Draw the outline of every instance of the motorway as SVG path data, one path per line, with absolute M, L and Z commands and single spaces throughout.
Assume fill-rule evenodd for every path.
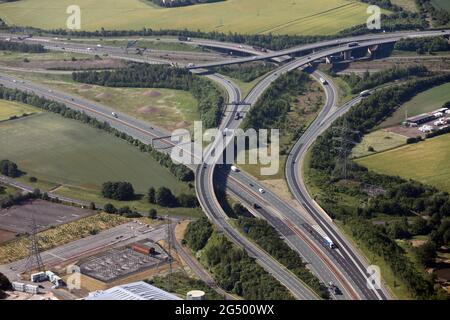
M 287 205 L 275 195 L 268 192 L 262 196 L 256 192 L 260 185 L 250 177 L 242 173 L 235 175 L 231 173 L 230 178 L 234 183 L 228 183 L 231 193 L 245 198 L 247 205 L 256 200 L 273 204 L 265 217 L 273 224 L 276 218 L 284 223 L 276 229 L 283 229 L 286 233 L 295 234 L 296 241 L 302 242 L 301 249 L 297 248 L 302 254 L 306 261 L 311 262 L 311 269 L 322 276 L 322 271 L 318 266 L 325 264 L 334 283 L 341 284 L 346 298 L 369 298 L 380 299 L 387 298 L 379 293 L 367 292 L 365 283 L 361 277 L 363 273 L 361 260 L 347 244 L 341 245 L 345 240 L 334 234 L 330 236 L 341 246 L 336 251 L 343 256 L 348 255 L 343 259 L 323 247 L 318 237 L 309 230 L 310 236 L 305 233 L 308 229 L 305 225 L 311 224 L 311 220 L 306 217 L 301 217 L 297 210 Z M 231 234 L 230 238 L 247 249 L 250 255 L 264 258 L 256 259 L 267 269 L 277 269 L 278 273 L 273 275 L 286 286 L 286 282 L 292 282 L 292 274 L 280 272 L 282 268 L 270 257 L 245 243 L 245 239 L 230 226 L 218 203 L 213 190 L 212 179 L 214 171 L 213 166 L 198 166 L 197 171 L 197 180 L 200 184 L 197 190 L 203 209 L 208 213 L 214 212 L 213 221 L 221 226 L 223 231 Z M 99 110 L 91 102 L 76 98 L 69 98 L 64 93 L 50 92 L 44 88 L 38 88 L 38 93 L 65 103 L 78 110 L 82 110 L 102 121 L 107 121 L 120 130 L 151 144 L 153 137 L 164 135 L 164 132 L 121 114 L 118 120 L 110 116 L 112 110 L 102 105 Z M 348 46 L 340 46 L 327 49 L 293 61 L 272 72 L 256 85 L 246 98 L 245 102 L 253 105 L 269 85 L 282 74 L 308 64 L 313 61 L 338 53 L 349 50 Z M 361 43 L 359 47 L 368 47 L 384 43 L 392 43 L 408 33 L 397 33 L 394 35 L 385 35 L 380 39 L 381 35 L 370 36 L 371 40 Z M 305 210 L 325 231 L 329 235 L 334 231 L 327 220 L 321 214 L 322 220 L 307 206 L 303 206 Z M 296 283 L 297 288 L 288 287 L 297 297 L 310 298 L 303 285 Z M 427 36 L 449 34 L 435 31 L 410 33 L 408 36 Z M 234 112 L 230 112 L 228 118 L 222 127 L 233 128 L 240 124 L 232 121 Z M 368 39 L 368 36 L 340 39 L 340 43 Z M 332 104 L 329 108 L 325 107 L 320 116 L 329 119 L 333 118 L 328 114 L 333 108 Z M 33 91 L 26 83 L 15 83 L 11 86 Z M 315 49 L 311 45 L 300 48 L 289 49 L 296 52 Z M 325 43 L 316 44 L 316 48 L 336 45 L 337 41 Z M 305 258 L 305 242 L 309 247 L 306 251 L 315 253 L 311 257 Z M 273 57 L 285 55 L 286 52 L 271 53 Z M 313 256 L 323 261 L 312 264 Z M 262 55 L 259 59 L 273 58 L 272 56 Z M 305 199 L 299 199 L 300 204 L 306 203 Z M 234 98 L 230 93 L 233 89 L 227 88 L 230 96 Z M 5 79 L 11 85 L 12 79 Z M 239 101 L 239 99 L 230 99 L 230 101 Z M 165 143 L 159 139 L 157 143 Z
M 173 147 L 175 144 L 167 139 L 163 139 L 154 141 L 153 138 L 167 137 L 168 133 L 149 124 L 120 113 L 118 113 L 118 119 L 111 115 L 112 109 L 106 106 L 74 96 L 40 85 L 27 81 L 20 80 L 4 75 L 0 75 L 0 83 L 7 87 L 15 88 L 29 92 L 32 92 L 52 100 L 64 103 L 69 107 L 87 114 L 96 118 L 100 121 L 106 121 L 113 127 L 134 137 L 148 144 L 152 143 L 155 147 L 160 148 L 164 152 L 171 152 L 167 146 Z M 220 215 L 217 220 L 212 220 L 218 224 L 220 230 L 227 230 L 231 239 L 245 249 L 249 254 L 260 262 L 267 271 L 273 275 L 295 295 L 299 299 L 316 299 L 316 295 L 312 292 L 291 273 L 269 255 L 256 246 L 233 228 L 226 219 L 222 219 Z M 221 76 L 213 74 L 207 76 L 212 80 L 221 82 L 230 96 L 230 101 L 234 101 L 239 91 L 236 88 L 232 83 Z M 186 152 L 191 152 L 191 145 L 185 145 L 179 148 Z M 209 201 L 204 201 L 200 198 L 202 204 L 207 203 L 207 206 L 216 201 L 214 193 L 214 198 Z M 205 211 L 221 212 L 223 212 L 218 203 L 216 203 L 219 207 L 214 210 Z M 233 119 L 234 113 L 229 112 L 228 118 Z M 190 166 L 193 170 L 197 169 L 195 165 Z M 197 181 L 204 180 L 196 178 Z M 205 206 L 204 209 L 210 208 Z
M 226 61 L 209 63 L 190 67 L 188 69 L 208 68 L 239 63 L 244 63 L 254 61 L 272 59 L 279 57 L 294 55 L 306 51 L 313 51 L 333 46 L 341 45 L 345 46 L 349 43 L 363 41 L 378 41 L 390 39 L 388 42 L 395 42 L 403 38 L 426 37 L 433 36 L 448 35 L 450 34 L 450 30 L 439 30 L 437 31 L 428 31 L 406 32 L 383 33 L 372 35 L 366 35 L 342 38 L 335 40 L 330 40 L 309 44 L 293 47 L 288 49 L 271 52 L 265 54 L 261 54 L 257 56 L 232 59 Z

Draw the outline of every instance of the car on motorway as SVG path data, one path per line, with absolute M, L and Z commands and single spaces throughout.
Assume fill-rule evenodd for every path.
M 111 114 L 114 118 L 118 118 L 118 117 L 117 113 L 113 112 Z
M 352 42 L 348 44 L 348 48 L 349 46 L 350 48 L 359 46 L 359 43 L 357 42 Z
M 259 188 L 258 192 L 259 190 L 259 193 L 264 194 L 265 192 L 266 191 L 262 188 Z
M 255 203 L 253 205 L 254 210 L 255 209 L 261 209 L 261 206 Z
M 240 119 L 240 113 L 238 113 L 240 112 L 236 113 L 235 118 L 233 119 L 238 120 Z
M 370 91 L 369 90 L 365 90 L 361 92 L 360 95 L 362 97 L 366 97 L 370 95 Z
M 234 172 L 239 172 L 239 169 L 235 166 L 231 166 L 231 170 Z

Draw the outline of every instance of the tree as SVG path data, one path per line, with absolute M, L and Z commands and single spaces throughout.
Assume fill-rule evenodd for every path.
M 237 216 L 247 216 L 251 215 L 249 211 L 241 204 L 239 203 L 235 203 L 233 207 L 233 210 Z
M 131 200 L 135 197 L 134 190 L 134 189 L 131 183 L 127 182 L 105 182 L 102 186 L 102 193 L 103 197 L 116 200 L 122 201 L 126 201 Z
M 428 267 L 434 264 L 435 259 L 437 255 L 436 252 L 436 246 L 433 242 L 429 241 L 419 247 L 416 248 L 416 254 L 419 261 L 426 267 Z
M 0 290 L 11 290 L 12 288 L 11 282 L 9 280 L 4 274 L 0 273 Z
M 157 192 L 156 195 L 156 203 L 161 206 L 164 207 L 175 207 L 177 204 L 177 200 L 173 194 L 172 194 L 171 190 L 165 187 L 160 187 Z
M 129 206 L 126 206 L 119 208 L 118 213 L 121 215 L 128 213 L 132 212 L 131 211 Z
M 198 206 L 199 204 L 196 196 L 192 194 L 185 194 L 183 193 L 179 195 L 178 200 L 178 205 L 182 207 L 191 208 L 199 207 Z
M 148 196 L 148 202 L 154 204 L 156 203 L 156 192 L 154 187 L 150 187 L 148 191 L 147 198 Z
M 108 213 L 112 214 L 117 213 L 117 209 L 110 203 L 106 203 L 108 204 L 105 204 L 103 210 L 107 213 Z
M 152 219 L 156 219 L 157 217 L 157 210 L 153 208 L 149 210 L 149 217 Z
M 3 175 L 14 178 L 19 176 L 20 175 L 20 171 L 18 170 L 18 166 L 14 162 L 7 160 L 1 160 L 0 163 L 0 171 Z

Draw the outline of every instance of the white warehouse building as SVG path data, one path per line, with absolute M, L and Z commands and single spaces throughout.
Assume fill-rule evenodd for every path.
M 103 291 L 99 291 L 91 292 L 84 300 L 182 300 L 182 299 L 174 295 L 147 283 L 142 281 L 117 286 Z

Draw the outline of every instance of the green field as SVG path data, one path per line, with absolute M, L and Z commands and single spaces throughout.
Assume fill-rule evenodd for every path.
M 35 113 L 40 111 L 35 109 L 19 103 L 9 101 L 1 100 L 0 101 L 0 121 L 8 120 L 11 117 L 15 116 L 19 117 L 23 115 L 24 114 L 30 114 Z
M 159 41 L 155 39 L 154 40 L 148 39 L 150 40 L 139 40 L 130 51 L 137 47 L 140 48 L 147 48 L 157 50 L 178 51 L 201 52 L 205 52 L 209 50 L 185 43 L 175 42 L 169 42 Z M 99 39 L 76 39 L 72 38 L 71 42 L 82 43 L 87 43 L 91 42 L 100 43 L 105 46 L 124 47 L 128 44 L 128 40 L 124 40 L 120 37 L 115 39 L 102 39 L 100 42 Z M 136 40 L 139 38 L 135 38 Z
M 379 127 L 381 128 L 385 128 L 397 125 L 405 120 L 405 111 L 407 110 L 408 117 L 410 117 L 421 114 L 427 112 L 433 111 L 440 108 L 446 102 L 450 101 L 450 83 L 447 83 L 428 90 L 419 94 L 396 110 L 393 115 L 384 121 Z
M 14 52 L 7 51 L 0 51 L 0 62 L 17 62 L 22 61 L 26 58 L 30 61 L 37 61 L 60 60 L 65 60 L 63 59 L 69 60 L 73 57 L 77 59 L 92 59 L 91 55 L 82 54 L 80 53 L 58 52 L 33 53 Z
M 391 0 L 391 3 L 399 6 L 409 11 L 413 12 L 417 12 L 418 10 L 414 0 Z M 443 0 L 445 1 L 447 0 Z
M 65 195 L 83 199 L 91 197 L 97 197 L 102 183 L 109 180 L 114 181 L 128 181 L 132 183 L 138 193 L 145 194 L 149 187 L 167 186 L 176 193 L 189 192 L 188 186 L 180 182 L 165 168 L 161 166 L 147 154 L 142 152 L 125 142 L 106 133 L 79 122 L 63 118 L 58 115 L 45 112 L 17 120 L 0 123 L 0 158 L 9 159 L 17 163 L 20 169 L 27 174 L 19 180 L 28 181 L 28 177 L 33 176 L 37 177 L 40 182 L 39 186 L 47 185 L 51 187 L 60 186 Z
M 103 27 L 107 29 L 141 29 L 145 27 L 155 29 L 186 29 L 193 30 L 263 34 L 267 33 L 282 34 L 333 34 L 343 29 L 359 24 L 365 23 L 368 16 L 366 12 L 367 4 L 354 0 L 278 0 L 230 0 L 216 3 L 174 8 L 158 8 L 140 0 L 118 0 L 114 1 L 106 0 L 79 0 L 75 2 L 71 0 L 23 0 L 15 2 L 0 4 L 0 17 L 10 25 L 24 25 L 47 29 L 66 28 L 66 21 L 68 17 L 65 10 L 69 5 L 76 4 L 80 6 L 81 12 L 81 30 L 97 30 Z
M 431 1 L 435 7 L 449 11 L 450 11 L 450 2 L 447 0 L 433 0 Z
M 407 137 L 394 133 L 382 130 L 378 130 L 365 135 L 360 143 L 353 148 L 352 153 L 352 157 L 356 158 L 372 154 L 377 152 L 381 152 L 390 149 L 398 147 L 406 143 Z M 372 152 L 368 151 L 369 146 L 375 150 Z
M 114 88 L 83 84 L 72 81 L 71 76 L 65 75 L 37 74 L 32 74 L 20 72 L 15 72 L 10 74 L 60 90 L 72 94 L 103 104 L 112 108 L 117 111 L 122 112 L 151 123 L 161 128 L 171 131 L 178 128 L 187 128 L 191 125 L 193 121 L 200 119 L 197 106 L 197 100 L 193 97 L 191 93 L 185 91 L 168 89 L 134 88 Z
M 397 175 L 407 179 L 413 179 L 436 187 L 448 192 L 450 192 L 450 133 L 418 143 L 419 144 L 409 145 L 381 153 L 373 155 L 356 160 L 357 163 L 377 172 L 390 175 Z

